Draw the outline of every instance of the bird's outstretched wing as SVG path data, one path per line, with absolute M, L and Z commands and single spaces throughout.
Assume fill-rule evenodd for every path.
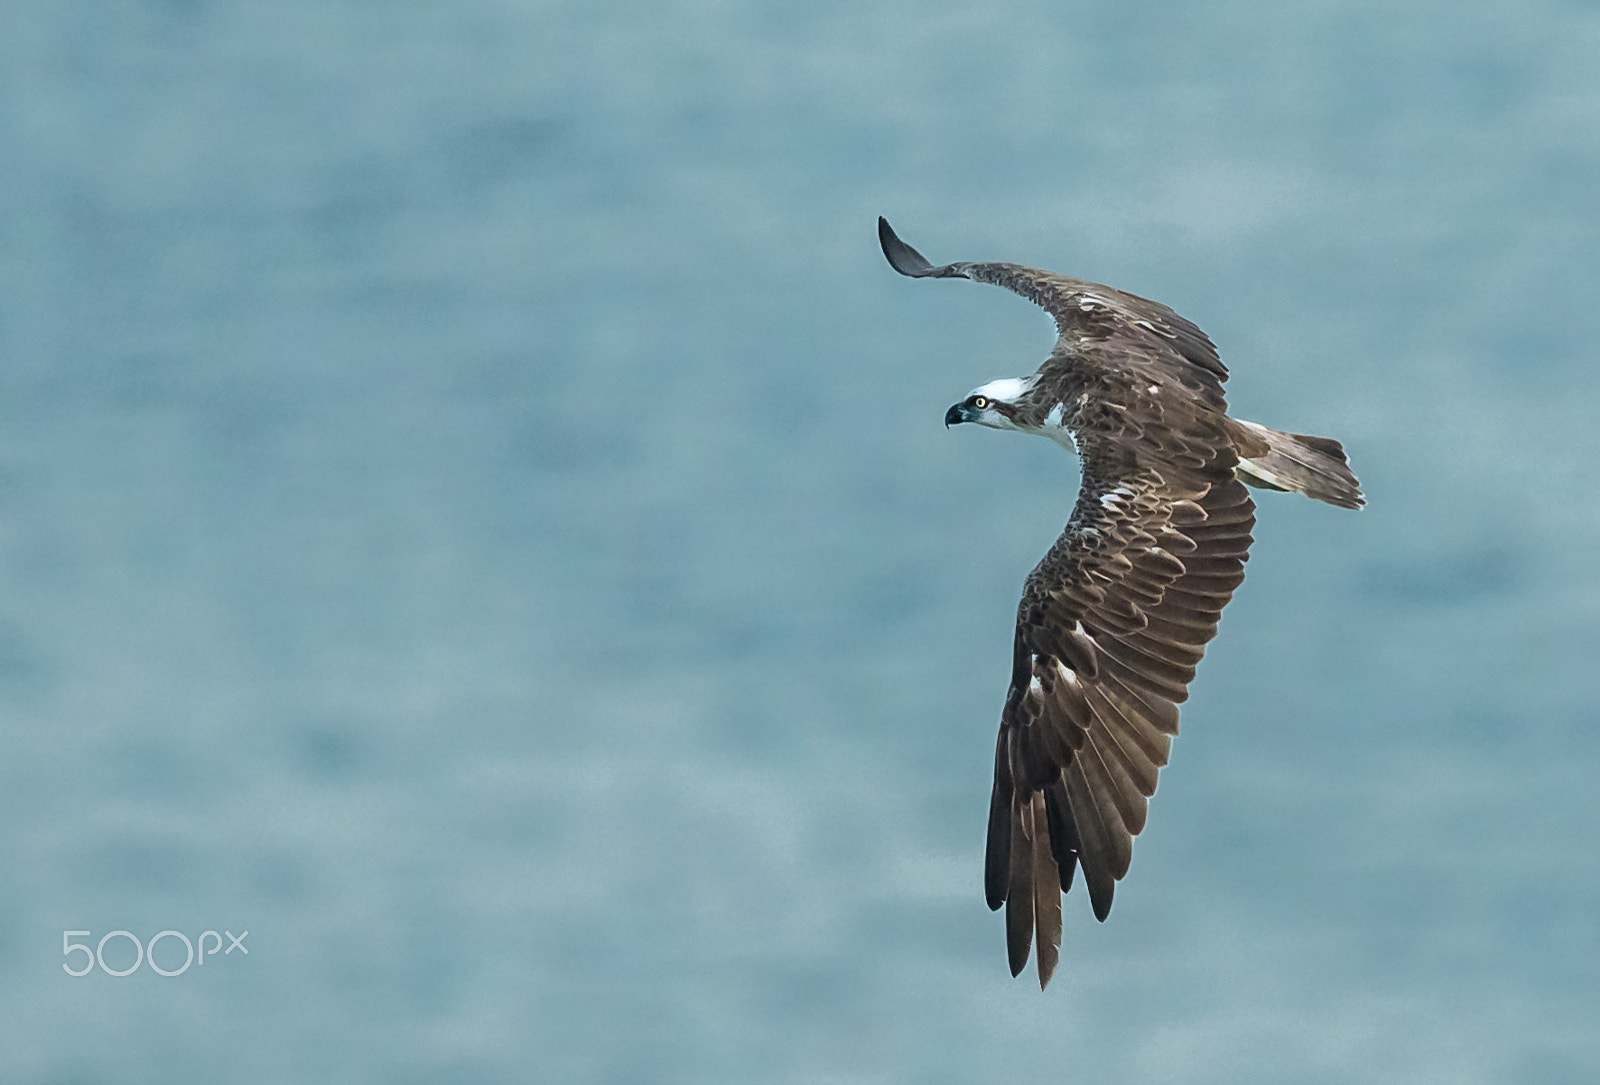
M 1227 380 L 1227 371 L 1210 339 L 1197 326 L 1161 303 L 1100 284 L 1059 275 L 1013 263 L 995 262 L 961 262 L 936 266 L 897 236 L 885 219 L 878 218 L 879 242 L 891 266 L 902 275 L 920 278 L 961 278 L 1001 286 L 1033 301 L 1054 318 L 1060 337 L 1058 352 L 1084 338 L 1095 340 L 1112 336 L 1145 352 L 1151 347 L 1159 357 L 1202 370 L 1220 381 Z
M 1156 472 L 1145 470 L 1112 483 L 1087 476 L 1068 528 L 1027 579 L 1017 616 L 1013 670 L 998 737 L 985 866 L 985 892 L 991 909 L 1005 905 L 1009 962 L 1014 976 L 1025 966 L 1036 934 L 1041 987 L 1055 969 L 1061 926 L 1060 895 L 1070 889 L 1075 867 L 1082 866 L 1094 914 L 1104 921 L 1111 905 L 1114 885 L 1129 869 L 1132 839 L 1144 827 L 1147 803 L 1178 727 L 1178 709 L 1208 641 L 1214 636 L 1221 611 L 1243 579 L 1255 509 L 1245 487 L 1231 477 L 1231 463 L 1225 476 L 1198 489 L 1172 490 Z

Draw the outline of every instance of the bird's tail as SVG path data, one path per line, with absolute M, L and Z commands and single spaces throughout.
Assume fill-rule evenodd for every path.
M 1343 448 L 1337 440 L 1278 431 L 1245 420 L 1232 420 L 1240 429 L 1236 441 L 1240 459 L 1236 472 L 1237 477 L 1248 485 L 1298 493 L 1344 508 L 1359 509 L 1366 503 L 1358 481 L 1349 468 Z

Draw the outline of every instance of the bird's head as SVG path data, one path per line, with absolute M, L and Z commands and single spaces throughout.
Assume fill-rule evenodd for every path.
M 1014 430 L 1019 428 L 1015 421 L 1019 400 L 1032 389 L 1033 381 L 1027 378 L 1005 378 L 993 381 L 972 391 L 964 400 L 950 407 L 945 416 L 945 426 L 968 422 L 1004 430 Z

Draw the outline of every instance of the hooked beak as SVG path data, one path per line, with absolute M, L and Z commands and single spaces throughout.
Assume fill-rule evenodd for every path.
M 952 425 L 969 421 L 964 405 L 958 403 L 950 407 L 944 418 L 944 422 L 947 428 Z

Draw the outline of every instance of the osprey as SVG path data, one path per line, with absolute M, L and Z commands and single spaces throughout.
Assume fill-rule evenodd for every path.
M 1011 679 L 1001 714 L 986 843 L 984 889 L 990 909 L 1004 907 L 1009 965 L 1014 977 L 1026 966 L 1035 939 L 1041 988 L 1057 966 L 1062 900 L 1080 866 L 1095 917 L 1106 920 L 1116 883 L 1129 869 L 1133 836 L 1139 834 L 1197 665 L 1234 590 L 1242 583 L 1255 509 L 1245 485 L 1299 493 L 1343 508 L 1360 509 L 1365 500 L 1338 441 L 1276 430 L 1228 416 L 1222 386 L 1228 373 L 1207 335 L 1165 305 L 1118 290 L 1008 262 L 931 264 L 879 218 L 879 240 L 893 269 L 915 278 L 961 278 L 1002 286 L 1035 302 L 1053 317 L 1060 335 L 1049 356 L 1032 375 L 991 381 L 948 409 L 944 420 L 1045 436 L 1079 453 L 1083 484 L 1064 532 L 1026 579 L 1016 618 Z

